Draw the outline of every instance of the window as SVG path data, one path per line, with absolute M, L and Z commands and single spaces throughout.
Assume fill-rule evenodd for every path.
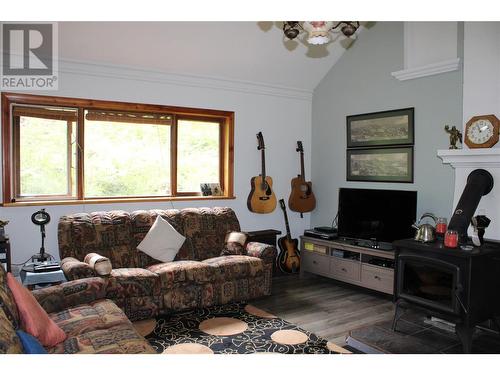
M 85 197 L 128 197 L 151 196 L 171 196 L 170 175 L 170 153 L 172 116 L 166 115 L 164 120 L 152 121 L 144 115 L 128 118 L 133 113 L 97 113 L 93 111 L 85 111 L 85 156 L 84 160 L 85 190 Z
M 53 97 L 2 93 L 3 117 L 3 154 L 4 160 L 3 183 L 4 205 L 40 202 L 49 203 L 130 200 L 211 199 L 201 195 L 200 185 L 206 183 L 219 183 L 223 196 L 216 199 L 233 197 L 232 165 L 233 155 L 233 113 L 221 111 Z
M 212 121 L 203 121 L 179 119 L 178 124 L 178 192 L 189 193 L 196 191 L 199 187 L 200 180 L 207 183 L 217 183 L 220 179 L 220 156 L 219 152 L 220 146 L 220 124 Z
M 65 198 L 75 196 L 76 125 L 77 113 L 75 109 L 28 107 L 15 105 L 13 109 L 13 123 L 14 163 L 16 174 L 16 196 L 20 199 L 25 197 L 56 198 Z

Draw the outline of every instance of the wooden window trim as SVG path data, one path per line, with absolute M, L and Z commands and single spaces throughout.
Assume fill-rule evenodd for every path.
M 35 107 L 27 107 L 26 112 L 16 116 L 23 116 L 40 118 L 52 120 L 66 121 L 66 141 L 67 145 L 66 152 L 67 171 L 66 190 L 66 194 L 43 194 L 24 196 L 21 193 L 21 184 L 20 177 L 21 163 L 20 142 L 21 138 L 20 131 L 20 122 L 16 121 L 18 117 L 11 116 L 12 121 L 11 128 L 13 136 L 12 142 L 13 146 L 13 156 L 12 169 L 16 175 L 12 182 L 13 197 L 17 198 L 20 197 L 22 201 L 43 200 L 51 199 L 58 200 L 77 199 L 78 197 L 72 194 L 72 175 L 71 170 L 73 158 L 72 153 L 71 139 L 72 133 L 72 123 L 78 119 L 76 117 L 64 116 L 63 117 L 55 113 L 51 113 L 41 110 Z M 16 103 L 11 107 L 14 109 L 11 113 L 21 107 Z M 18 112 L 23 112 L 23 110 L 18 110 Z M 29 116 L 31 114 L 35 115 L 37 116 Z M 76 109 L 70 108 L 74 111 Z
M 72 137 L 73 129 L 72 121 L 67 121 L 67 145 L 66 149 L 67 155 L 67 195 L 71 196 L 73 192 L 73 176 L 72 172 L 73 160 L 73 156 Z
M 234 112 L 219 110 L 123 102 L 26 94 L 5 92 L 1 94 L 2 112 L 1 116 L 2 120 L 3 172 L 3 206 L 55 205 L 64 204 L 87 204 L 153 201 L 206 200 L 234 199 Z M 84 154 L 85 150 L 84 139 L 84 113 L 86 109 L 114 111 L 143 112 L 168 114 L 173 115 L 171 129 L 171 149 L 170 156 L 171 196 L 111 197 L 85 198 L 84 185 Z M 17 184 L 12 180 L 20 174 L 15 172 L 15 157 L 12 152 L 20 148 L 13 145 L 13 136 L 12 109 L 13 105 L 56 106 L 78 108 L 78 122 L 76 128 L 77 149 L 76 154 L 76 198 L 69 196 L 49 196 L 50 200 L 45 200 L 43 196 L 25 198 L 21 201 L 15 201 Z M 193 193 L 186 192 L 178 193 L 177 188 L 177 119 L 188 119 L 202 121 L 220 122 L 220 167 L 219 176 L 221 187 L 224 193 L 222 196 L 204 197 L 199 192 Z

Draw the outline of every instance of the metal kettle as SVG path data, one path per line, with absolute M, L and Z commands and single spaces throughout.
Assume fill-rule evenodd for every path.
M 416 233 L 414 239 L 417 241 L 426 243 L 427 242 L 432 242 L 436 240 L 436 233 L 435 226 L 427 223 L 422 223 L 422 220 L 427 217 L 433 219 L 435 224 L 438 222 L 436 216 L 431 213 L 424 213 L 420 218 L 417 223 L 412 224 L 412 227 L 416 229 Z

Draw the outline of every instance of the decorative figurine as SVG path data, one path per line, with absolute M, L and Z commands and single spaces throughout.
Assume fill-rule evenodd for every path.
M 456 146 L 457 141 L 461 141 L 459 142 L 462 143 L 462 133 L 455 127 L 457 126 L 452 126 L 451 130 L 450 131 L 449 125 L 445 125 L 445 126 L 444 130 L 449 134 L 449 138 L 450 142 L 449 149 L 458 149 L 457 144 Z

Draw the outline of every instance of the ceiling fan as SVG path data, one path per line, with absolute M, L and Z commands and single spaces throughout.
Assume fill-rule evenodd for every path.
M 348 38 L 355 34 L 361 23 L 357 21 L 341 21 L 337 22 L 333 21 L 284 21 L 283 26 L 283 32 L 286 37 L 291 40 L 295 39 L 302 31 L 308 32 L 307 43 L 314 45 L 320 45 L 329 43 L 331 39 L 330 32 L 339 29 L 342 34 Z

